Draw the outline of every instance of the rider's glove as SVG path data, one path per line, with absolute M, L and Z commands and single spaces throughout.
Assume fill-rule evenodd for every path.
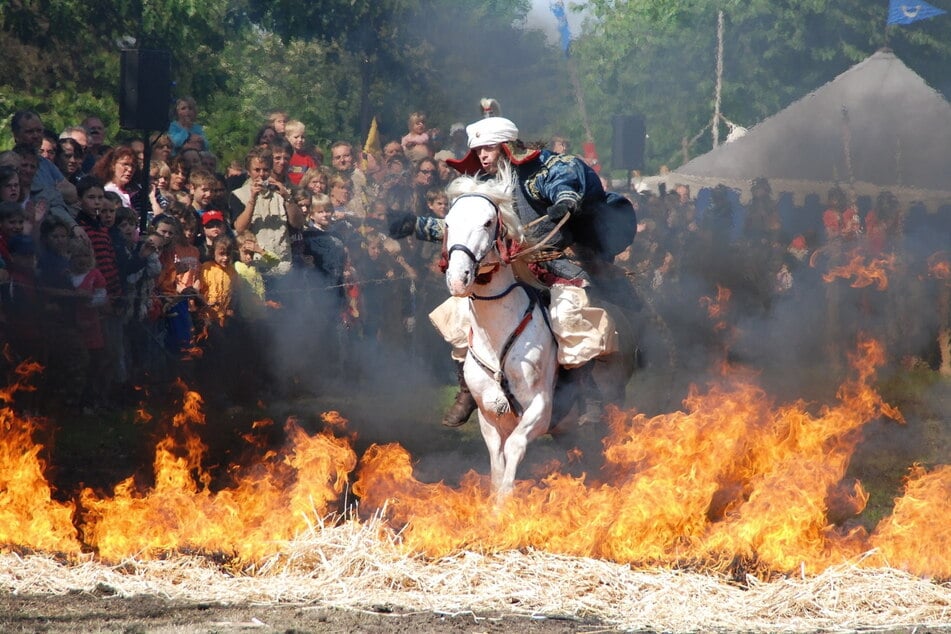
M 547 212 L 548 217 L 554 222 L 560 222 L 565 215 L 576 212 L 577 204 L 574 200 L 568 199 L 563 199 L 548 207 Z
M 417 217 L 415 214 L 406 212 L 407 213 L 390 213 L 388 219 L 388 231 L 390 238 L 399 239 L 414 235 Z

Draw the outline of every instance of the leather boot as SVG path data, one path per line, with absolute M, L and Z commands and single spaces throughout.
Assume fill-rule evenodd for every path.
M 459 391 L 456 395 L 454 402 L 442 420 L 442 425 L 449 427 L 458 427 L 466 423 L 471 415 L 477 407 L 477 405 L 466 383 L 463 370 L 464 362 L 456 361 L 456 370 L 459 387 Z
M 601 392 L 594 379 L 593 374 L 594 360 L 581 366 L 567 370 L 562 377 L 570 383 L 574 383 L 576 388 L 578 411 L 577 426 L 581 426 L 599 422 L 603 419 L 603 405 Z

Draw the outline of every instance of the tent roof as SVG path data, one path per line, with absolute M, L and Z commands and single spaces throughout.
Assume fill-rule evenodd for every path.
M 886 187 L 908 194 L 910 190 L 919 190 L 923 198 L 933 198 L 940 192 L 951 192 L 951 104 L 891 52 L 879 51 L 818 89 L 752 128 L 746 134 L 684 164 L 662 180 L 713 185 L 719 182 L 744 190 L 753 178 L 764 176 L 772 181 L 784 181 L 814 186 L 813 191 L 821 191 L 818 186 L 835 183 L 860 185 L 865 189 Z

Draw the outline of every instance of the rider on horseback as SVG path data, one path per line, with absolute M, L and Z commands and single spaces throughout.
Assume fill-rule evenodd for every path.
M 617 194 L 605 192 L 597 174 L 579 158 L 526 147 L 518 138 L 518 129 L 512 121 L 501 117 L 487 117 L 467 126 L 469 153 L 461 159 L 446 162 L 464 174 L 498 179 L 513 183 L 514 204 L 529 243 L 545 242 L 544 249 L 536 252 L 527 264 L 532 275 L 551 290 L 550 316 L 552 328 L 558 341 L 558 361 L 565 370 L 560 380 L 576 386 L 580 401 L 578 425 L 599 420 L 602 415 L 601 395 L 591 376 L 592 359 L 618 350 L 614 322 L 604 309 L 589 305 L 586 289 L 591 283 L 591 276 L 609 270 L 614 256 L 629 245 L 636 231 L 636 219 L 631 203 Z M 476 406 L 460 370 L 467 351 L 468 328 L 457 298 L 451 298 L 431 313 L 430 318 L 443 336 L 453 347 L 453 357 L 457 364 L 460 390 L 453 405 L 442 421 L 445 426 L 456 427 L 466 422 Z M 390 234 L 399 238 L 414 234 L 422 240 L 442 241 L 444 224 L 440 218 L 406 214 L 392 220 Z

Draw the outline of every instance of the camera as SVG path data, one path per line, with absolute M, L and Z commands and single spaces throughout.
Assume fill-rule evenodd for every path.
M 270 192 L 274 192 L 278 189 L 277 185 L 273 183 L 269 180 L 263 180 L 261 183 L 262 188 L 266 191 Z

